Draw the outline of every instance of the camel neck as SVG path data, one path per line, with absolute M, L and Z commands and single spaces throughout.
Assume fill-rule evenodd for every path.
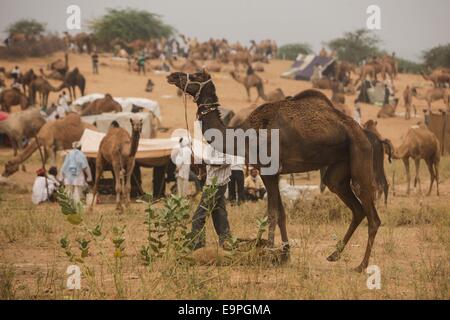
M 133 131 L 132 134 L 131 141 L 131 145 L 130 156 L 134 157 L 137 152 L 140 136 L 140 131 Z

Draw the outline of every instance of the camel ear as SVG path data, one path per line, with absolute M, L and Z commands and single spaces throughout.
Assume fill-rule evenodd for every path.
M 208 70 L 204 67 L 202 69 L 202 73 L 205 75 L 209 76 Z

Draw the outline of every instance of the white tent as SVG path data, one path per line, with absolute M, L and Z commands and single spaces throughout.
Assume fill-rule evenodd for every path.
M 121 105 L 122 111 L 127 112 L 131 112 L 133 105 L 144 108 L 148 111 L 152 112 L 160 121 L 162 120 L 161 115 L 159 103 L 155 101 L 148 99 L 144 98 L 128 97 L 113 97 L 113 99 Z M 91 102 L 97 99 L 103 98 L 106 95 L 97 93 L 87 95 L 83 96 L 73 101 L 72 106 L 81 106 L 87 102 Z
M 130 119 L 139 119 L 143 120 L 143 123 L 141 135 L 142 138 L 153 138 L 154 134 L 152 135 L 153 130 L 152 126 L 151 115 L 145 112 L 134 113 L 130 112 L 119 112 L 117 113 L 103 113 L 98 115 L 94 115 L 86 116 L 81 117 L 83 122 L 93 124 L 97 127 L 100 132 L 106 133 L 110 127 L 112 122 L 115 121 L 119 124 L 120 127 L 126 129 L 130 135 L 132 130 L 131 126 Z

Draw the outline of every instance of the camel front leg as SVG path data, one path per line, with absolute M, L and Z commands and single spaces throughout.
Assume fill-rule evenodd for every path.
M 128 161 L 126 176 L 125 187 L 125 202 L 126 206 L 128 206 L 130 202 L 131 184 L 131 177 L 133 173 L 135 163 L 134 159 Z
M 419 173 L 420 175 L 420 159 L 414 159 L 415 163 L 415 176 L 414 183 L 414 187 L 415 189 L 418 183 L 419 190 L 419 194 L 420 193 L 422 192 L 421 187 L 420 178 Z
M 121 180 L 121 168 L 120 164 L 116 162 L 117 163 L 113 163 L 113 169 L 115 182 L 116 202 L 116 210 L 121 213 L 123 210 L 121 202 L 122 189 Z

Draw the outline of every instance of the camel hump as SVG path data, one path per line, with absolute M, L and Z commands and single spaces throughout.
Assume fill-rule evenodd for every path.
M 303 91 L 291 97 L 290 100 L 298 100 L 310 98 L 317 98 L 325 100 L 330 106 L 333 106 L 332 102 L 329 99 L 326 95 L 321 92 L 317 90 L 312 89 L 308 89 L 308 90 Z

